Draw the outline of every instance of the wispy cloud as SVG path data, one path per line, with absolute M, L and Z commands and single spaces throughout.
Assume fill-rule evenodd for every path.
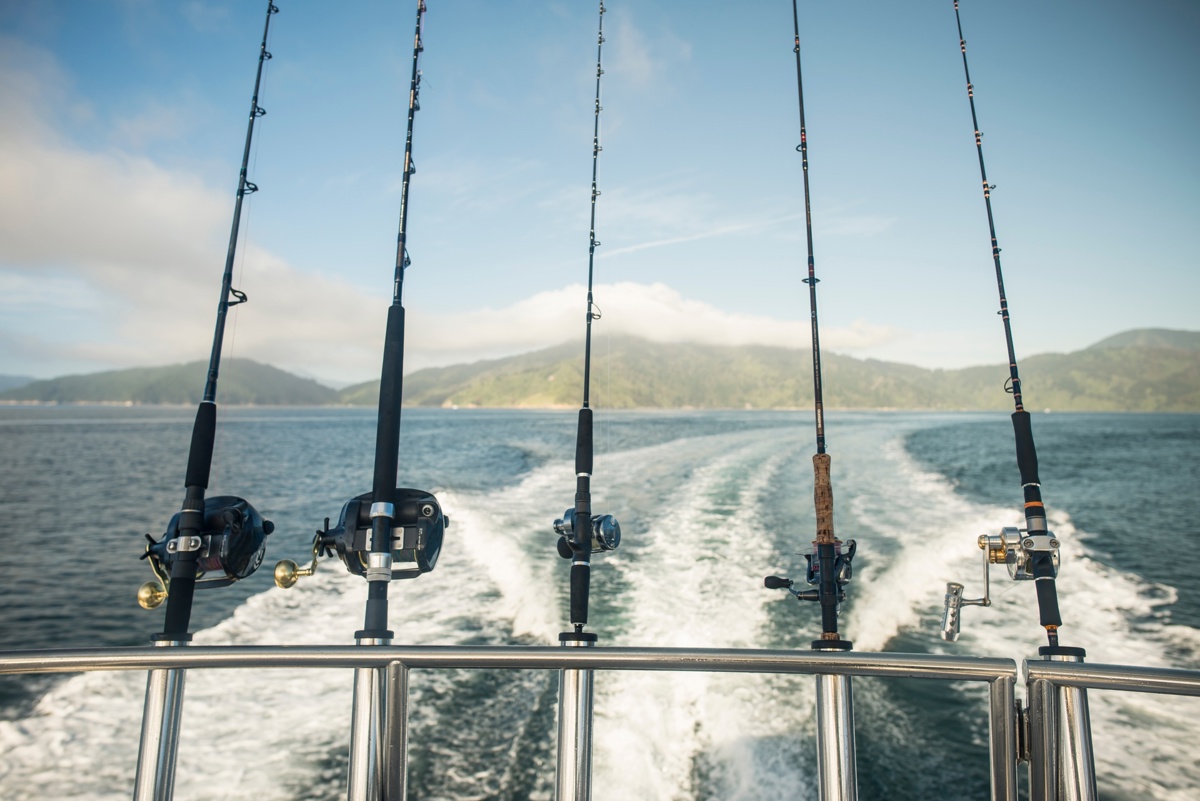
M 197 31 L 203 33 L 218 30 L 230 21 L 230 11 L 227 6 L 196 0 L 189 0 L 180 5 L 179 10 L 190 25 Z
M 665 28 L 655 31 L 652 37 L 639 28 L 624 10 L 611 12 L 616 19 L 615 31 L 608 33 L 610 53 L 605 71 L 639 89 L 661 86 L 667 73 L 673 68 L 691 60 L 692 45 Z
M 733 234 L 761 230 L 781 223 L 793 221 L 802 217 L 800 213 L 771 219 L 753 220 L 706 229 L 695 233 L 643 242 L 607 251 L 601 254 L 604 257 L 613 257 L 655 248 L 663 247 Z

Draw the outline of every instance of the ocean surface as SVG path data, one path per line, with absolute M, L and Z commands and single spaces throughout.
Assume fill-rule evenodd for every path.
M 591 620 L 602 646 L 807 648 L 819 629 L 817 608 L 761 586 L 768 573 L 800 577 L 812 534 L 812 414 L 759 412 L 599 412 L 593 507 L 622 521 L 622 548 L 594 558 Z M 0 649 L 144 645 L 162 626 L 162 609 L 146 613 L 135 602 L 136 587 L 152 576 L 140 557 L 148 531 L 158 537 L 180 504 L 192 408 L 0 407 Z M 959 643 L 942 643 L 938 628 L 946 580 L 962 580 L 970 598 L 982 592 L 977 537 L 1022 520 L 1011 427 L 1006 414 L 837 413 L 827 420 L 838 535 L 860 543 L 840 629 L 861 650 L 978 654 L 1022 659 L 1043 644 L 1032 586 L 993 573 L 994 608 L 967 608 Z M 1064 543 L 1060 591 L 1064 644 L 1087 647 L 1090 661 L 1200 669 L 1200 415 L 1040 414 L 1033 421 L 1051 527 Z M 573 503 L 574 412 L 406 410 L 399 483 L 435 491 L 452 522 L 436 571 L 392 587 L 391 620 L 398 644 L 553 644 L 566 619 L 568 566 L 556 553 L 551 522 Z M 243 495 L 277 525 L 263 569 L 237 586 L 197 594 L 193 626 L 199 644 L 350 644 L 362 621 L 366 585 L 332 559 L 290 591 L 273 587 L 270 568 L 280 557 L 306 561 L 314 529 L 370 485 L 375 413 L 349 409 L 222 409 L 211 494 Z M 596 676 L 595 799 L 815 799 L 814 686 L 809 677 L 608 672 Z M 352 675 L 345 671 L 193 671 L 188 676 L 176 795 L 180 799 L 335 799 L 344 796 Z M 546 672 L 413 671 L 410 734 L 410 799 L 550 799 L 552 786 L 556 676 Z M 0 798 L 125 799 L 131 790 L 146 675 L 134 672 L 0 679 Z M 974 684 L 855 679 L 860 795 L 862 799 L 987 798 L 986 694 Z M 1200 798 L 1194 743 L 1200 735 L 1200 701 L 1095 691 L 1091 697 L 1101 795 L 1108 800 Z

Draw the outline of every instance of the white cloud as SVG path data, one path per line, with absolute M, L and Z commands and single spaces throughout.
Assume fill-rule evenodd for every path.
M 408 343 L 414 355 L 408 362 L 411 368 L 508 355 L 583 337 L 586 290 L 583 285 L 575 285 L 540 293 L 504 308 L 442 314 L 413 312 Z M 804 348 L 810 347 L 810 327 L 807 320 L 784 321 L 760 316 L 728 313 L 702 301 L 690 300 L 666 285 L 625 282 L 594 287 L 594 298 L 603 315 L 594 325 L 594 337 L 608 334 L 636 336 L 658 342 L 692 342 L 717 345 L 765 345 Z M 883 345 L 904 335 L 899 330 L 858 321 L 846 328 L 821 329 L 822 346 L 831 350 L 856 351 Z
M 2 370 L 65 371 L 166 363 L 205 357 L 209 351 L 227 242 L 232 199 L 194 174 L 166 169 L 148 159 L 116 148 L 89 150 L 66 140 L 45 115 L 46 98 L 66 98 L 65 82 L 53 61 L 35 49 L 12 42 L 15 47 L 0 50 L 0 161 L 0 286 L 12 290 L 0 297 L 2 339 L 21 346 L 20 355 L 8 354 Z M 243 246 L 233 284 L 251 294 L 251 303 L 231 314 L 227 340 L 227 352 L 297 368 L 316 362 L 333 377 L 360 377 L 376 370 L 385 303 L 335 280 L 302 273 L 260 248 Z
M 170 169 L 110 144 L 102 149 L 82 148 L 58 132 L 44 98 L 70 102 L 65 80 L 44 53 L 25 47 L 0 60 L 0 216 L 0 341 L 9 347 L 0 371 L 50 374 L 201 359 L 208 355 L 227 241 L 231 198 L 194 173 Z M 241 246 L 233 284 L 250 295 L 250 303 L 230 312 L 225 354 L 252 358 L 335 381 L 361 380 L 377 375 L 387 296 L 367 294 L 337 279 L 302 272 L 254 243 Z M 410 369 L 508 355 L 582 337 L 585 287 L 574 285 L 539 293 L 504 308 L 443 312 L 444 304 L 409 308 L 406 366 Z M 808 322 L 729 313 L 663 285 L 628 282 L 596 286 L 595 295 L 603 314 L 595 333 L 632 335 L 662 342 L 809 346 Z M 631 195 L 631 206 L 644 212 L 654 239 L 613 249 L 620 253 L 769 226 L 794 217 L 748 220 L 717 229 L 695 228 L 696 207 L 710 201 L 689 196 L 669 185 Z M 858 350 L 892 342 L 899 332 L 858 322 L 846 329 L 822 330 L 822 344 L 833 350 Z M 470 194 L 471 180 L 442 169 L 449 195 Z M 531 165 L 513 161 L 511 171 L 528 171 Z

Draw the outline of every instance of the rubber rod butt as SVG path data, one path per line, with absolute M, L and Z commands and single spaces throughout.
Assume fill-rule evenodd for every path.
M 570 584 L 570 620 L 573 625 L 578 624 L 586 625 L 588 621 L 588 612 L 590 585 L 590 566 L 586 564 L 575 563 L 571 565 Z
M 1061 617 L 1059 609 L 1055 581 L 1052 579 L 1035 580 L 1040 616 L 1040 624 L 1044 627 L 1049 626 L 1058 627 L 1062 625 Z

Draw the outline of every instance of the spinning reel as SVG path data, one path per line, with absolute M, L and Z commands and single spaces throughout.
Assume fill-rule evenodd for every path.
M 941 624 L 941 637 L 948 642 L 956 641 L 960 632 L 962 606 L 977 605 L 987 607 L 991 605 L 990 592 L 990 564 L 1006 564 L 1011 579 L 1018 581 L 1035 579 L 1033 564 L 1036 559 L 1048 556 L 1052 567 L 1051 579 L 1057 576 L 1060 563 L 1060 541 L 1049 531 L 1031 532 L 1014 527 L 1004 527 L 997 535 L 980 535 L 978 544 L 983 553 L 983 574 L 985 591 L 982 598 L 970 599 L 963 598 L 964 584 L 948 581 Z
M 834 542 L 835 558 L 833 568 L 833 573 L 838 589 L 837 602 L 845 601 L 845 594 L 842 588 L 853 578 L 852 560 L 856 552 L 856 541 L 852 539 L 844 542 L 838 540 Z M 769 589 L 787 589 L 799 600 L 820 601 L 820 593 L 819 589 L 803 590 L 795 590 L 793 580 L 777 576 L 769 576 L 764 578 L 764 586 Z M 807 563 L 805 583 L 818 588 L 822 581 L 818 556 L 818 544 L 814 541 L 812 552 L 804 555 Z
M 162 604 L 169 594 L 171 566 L 182 554 L 198 551 L 196 589 L 223 587 L 249 576 L 261 565 L 265 554 L 266 537 L 274 531 L 274 523 L 263 518 L 255 508 L 243 499 L 231 496 L 218 496 L 205 499 L 202 534 L 181 536 L 179 530 L 180 512 L 173 516 L 163 537 L 156 542 L 150 534 L 145 535 L 149 542 L 141 558 L 147 559 L 157 580 L 144 583 L 138 593 L 138 602 L 144 609 L 153 609 Z
M 275 583 L 282 588 L 288 588 L 296 584 L 299 578 L 314 575 L 319 556 L 337 555 L 350 573 L 370 579 L 374 571 L 386 571 L 392 580 L 416 578 L 434 569 L 442 547 L 445 530 L 450 524 L 435 497 L 426 491 L 406 488 L 396 488 L 394 508 L 387 504 L 373 504 L 371 492 L 357 496 L 343 506 L 336 526 L 332 530 L 326 517 L 324 529 L 317 532 L 313 542 L 311 565 L 301 569 L 295 561 L 285 559 L 277 563 L 274 573 Z M 382 514 L 390 516 L 394 521 L 390 554 L 377 554 L 373 560 L 370 545 L 372 518 Z

